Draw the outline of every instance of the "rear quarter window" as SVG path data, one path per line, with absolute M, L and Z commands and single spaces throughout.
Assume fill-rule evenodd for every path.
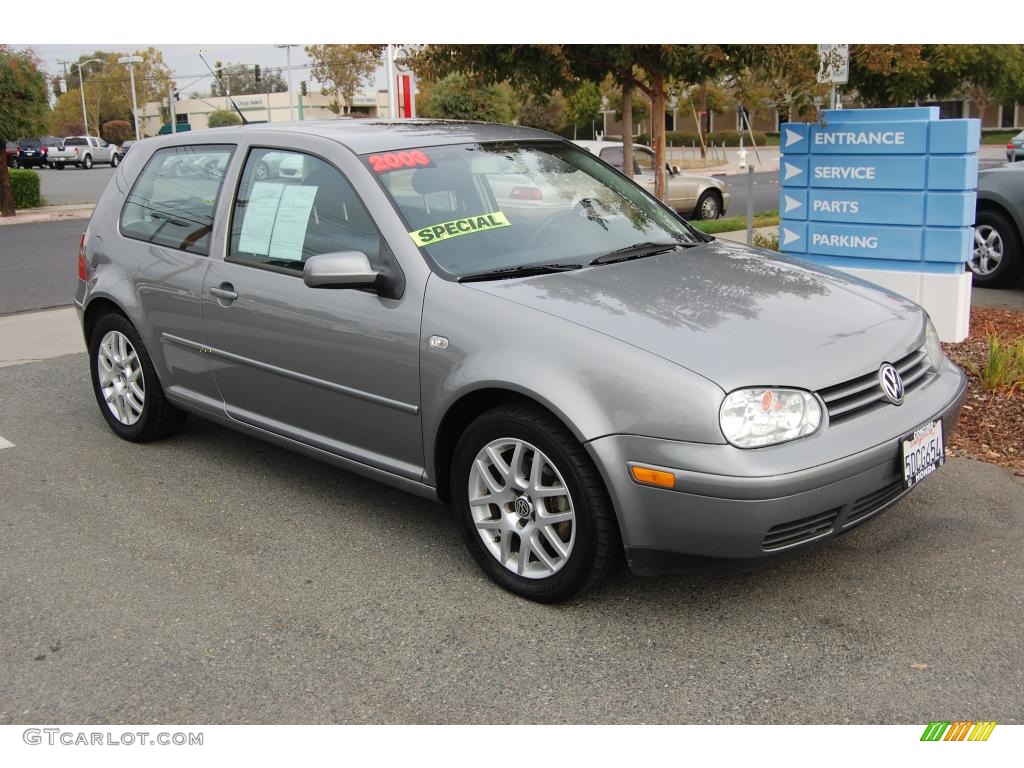
M 120 218 L 121 233 L 126 237 L 208 256 L 215 211 L 223 180 L 234 149 L 234 145 L 193 145 L 160 149 L 154 153 L 137 179 L 123 206 Z

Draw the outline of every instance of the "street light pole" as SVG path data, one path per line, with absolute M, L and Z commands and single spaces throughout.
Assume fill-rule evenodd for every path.
M 80 83 L 80 91 L 84 130 L 86 135 L 90 134 L 87 119 L 86 105 L 84 95 L 84 83 L 82 75 L 82 67 L 87 64 L 96 62 L 99 63 L 100 59 L 93 59 L 83 62 L 75 62 L 70 65 L 73 67 L 78 66 L 78 71 Z M 99 132 L 97 129 L 97 136 Z
M 118 59 L 118 64 L 128 64 L 130 77 L 133 116 L 136 141 L 141 140 L 139 125 L 133 65 L 136 63 L 143 63 L 143 58 L 139 56 L 125 56 Z
M 293 91 L 292 74 L 290 58 L 290 49 L 297 46 L 293 44 L 289 44 L 285 45 L 276 45 L 277 48 L 286 48 L 286 62 L 288 73 L 288 87 L 289 109 L 290 120 L 295 122 L 295 116 L 293 98 Z

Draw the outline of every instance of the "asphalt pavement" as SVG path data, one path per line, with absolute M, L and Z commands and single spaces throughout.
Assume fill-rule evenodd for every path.
M 731 197 L 726 216 L 745 216 L 747 212 L 748 189 L 753 190 L 752 198 L 754 202 L 754 213 L 758 214 L 779 209 L 779 201 L 780 191 L 778 171 L 768 171 L 766 172 L 754 172 L 749 181 L 746 175 L 732 175 L 719 177 L 726 185 Z
M 5 314 L 71 304 L 77 276 L 77 254 L 80 237 L 87 224 L 86 219 L 42 223 L 6 225 L 0 228 L 0 314 Z
M 903 501 L 826 548 L 753 575 L 639 578 L 619 569 L 591 596 L 562 606 L 541 606 L 511 596 L 486 581 L 468 556 L 446 509 L 195 418 L 173 439 L 140 447 L 117 439 L 103 423 L 89 387 L 84 353 L 0 369 L 0 436 L 13 445 L 0 453 L 0 723 L 322 723 L 326 722 L 473 723 L 925 723 L 930 720 L 993 719 L 1002 724 L 1023 722 L 1024 479 L 990 465 L 954 458 Z
M 63 171 L 43 168 L 37 170 L 40 180 L 41 193 L 48 205 L 59 205 L 97 202 L 107 182 L 112 176 L 115 170 L 109 166 L 98 165 L 89 170 L 72 167 L 66 167 Z

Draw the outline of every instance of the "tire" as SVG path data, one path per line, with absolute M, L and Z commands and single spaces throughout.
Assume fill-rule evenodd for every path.
M 151 359 L 134 326 L 123 315 L 112 313 L 99 318 L 90 335 L 89 352 L 91 378 L 96 399 L 105 420 L 115 434 L 130 442 L 144 443 L 167 437 L 180 429 L 189 415 L 167 401 Z M 123 370 L 141 371 L 133 382 L 143 394 L 140 408 L 135 408 L 140 399 L 134 395 L 121 401 L 116 397 L 108 404 L 104 386 L 124 391 L 123 380 L 106 379 L 109 383 L 101 383 L 101 369 L 106 367 L 100 356 L 108 363 L 113 361 L 112 352 L 121 358 L 114 363 L 112 373 L 119 373 Z M 116 342 L 123 339 L 126 344 L 119 350 Z M 119 411 L 128 417 L 119 416 L 114 411 Z M 120 356 L 126 351 L 135 355 Z
M 585 593 L 597 583 L 621 548 L 611 503 L 601 477 L 584 449 L 566 427 L 552 415 L 530 404 L 510 404 L 491 410 L 474 420 L 461 436 L 454 452 L 450 494 L 464 540 L 476 563 L 495 583 L 514 594 L 542 603 L 560 602 Z M 501 466 L 510 474 L 519 476 L 519 486 L 492 463 L 501 480 L 491 473 L 486 481 L 479 467 L 490 473 L 488 448 L 504 462 Z M 531 470 L 541 457 L 539 485 L 549 493 L 535 496 Z M 476 498 L 502 498 L 502 502 L 470 505 L 471 493 Z M 542 524 L 547 515 L 555 515 L 556 523 Z M 551 536 L 556 536 L 561 545 L 557 550 Z M 525 550 L 525 566 L 523 544 L 528 540 L 533 543 Z M 493 493 L 497 485 L 504 485 L 500 493 Z
M 120 163 L 120 159 L 117 154 L 113 154 L 111 158 L 110 164 L 112 168 L 116 168 Z
M 716 219 L 720 217 L 722 213 L 722 201 L 718 193 L 712 190 L 707 190 L 699 196 L 694 212 L 694 218 L 700 220 Z
M 62 171 L 65 169 L 65 163 L 61 162 L 57 162 L 54 166 L 57 170 Z
M 14 169 L 19 169 L 20 167 L 20 163 L 18 158 L 14 157 L 11 162 L 10 167 Z
M 86 154 L 82 162 L 82 166 L 87 170 L 93 168 L 93 161 L 91 155 Z
M 967 266 L 973 274 L 973 284 L 978 287 L 993 288 L 1007 287 L 1016 282 L 1024 271 L 1024 252 L 1022 252 L 1021 237 L 1014 223 L 1004 211 L 992 209 L 983 209 L 976 216 L 974 248 Z

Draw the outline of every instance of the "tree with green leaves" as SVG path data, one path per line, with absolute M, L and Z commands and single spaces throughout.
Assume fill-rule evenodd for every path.
M 422 82 L 417 101 L 417 107 L 420 114 L 425 117 L 507 123 L 511 122 L 515 113 L 515 103 L 511 88 L 507 84 L 473 85 L 468 75 L 456 73 L 447 76 L 436 82 Z
M 312 60 L 311 74 L 321 85 L 321 94 L 334 96 L 329 109 L 336 114 L 341 114 L 345 108 L 350 112 L 356 94 L 359 89 L 371 83 L 379 63 L 383 46 L 379 45 L 348 45 L 327 44 L 306 46 L 305 50 Z
M 521 125 L 540 129 L 555 133 L 561 131 L 566 123 L 566 101 L 559 90 L 549 94 L 529 95 L 520 101 L 517 112 L 517 122 Z
M 600 119 L 603 100 L 603 95 L 599 85 L 590 81 L 583 81 L 567 94 L 565 108 L 567 123 L 572 126 L 574 140 L 577 135 L 577 129 L 579 125 L 593 124 Z M 593 138 L 593 129 L 590 136 Z
M 288 87 L 280 69 L 260 67 L 260 81 L 255 80 L 256 71 L 254 66 L 245 64 L 230 64 L 224 65 L 220 62 L 215 62 L 214 69 L 219 73 L 219 78 L 212 81 L 210 95 L 214 97 L 225 96 L 229 90 L 232 95 L 276 93 L 286 92 Z
M 218 109 L 210 113 L 208 117 L 208 128 L 214 128 L 238 125 L 242 122 L 238 114 L 232 110 Z
M 50 113 L 46 76 L 40 67 L 40 62 L 31 51 L 14 52 L 7 45 L 0 45 L 0 215 L 7 217 L 15 215 L 14 202 L 6 160 L 6 143 L 11 140 L 45 133 Z

